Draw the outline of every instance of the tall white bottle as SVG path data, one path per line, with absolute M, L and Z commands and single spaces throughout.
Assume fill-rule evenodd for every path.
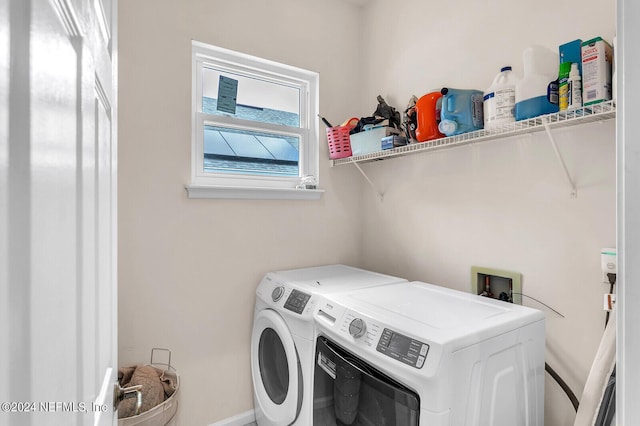
M 581 108 L 583 103 L 582 98 L 582 84 L 581 77 L 579 72 L 577 63 L 572 63 L 568 81 L 568 105 L 567 110 L 571 110 Z
M 506 66 L 501 68 L 501 72 L 495 77 L 490 87 L 484 93 L 483 101 L 484 115 L 484 129 L 491 130 L 504 124 L 515 122 L 515 99 L 517 78 L 513 75 L 511 66 Z

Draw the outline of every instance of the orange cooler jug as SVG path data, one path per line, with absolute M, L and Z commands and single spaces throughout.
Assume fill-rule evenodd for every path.
M 416 103 L 416 118 L 417 122 L 416 135 L 416 140 L 419 142 L 423 142 L 434 139 L 445 137 L 446 136 L 439 131 L 438 127 L 441 117 L 441 101 L 442 95 L 440 91 L 436 91 L 422 96 Z

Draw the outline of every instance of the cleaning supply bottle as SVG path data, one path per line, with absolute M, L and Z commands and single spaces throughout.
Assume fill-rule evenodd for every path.
M 479 90 L 473 90 L 445 88 L 441 90 L 442 96 L 441 120 L 438 126 L 439 130 L 447 136 L 450 136 L 477 130 L 482 129 L 484 125 L 483 112 L 483 92 Z
M 519 80 L 516 86 L 516 93 L 515 116 L 516 120 L 521 120 L 530 118 L 544 114 L 553 113 L 558 111 L 558 100 L 557 73 L 559 68 L 558 63 L 558 55 L 546 48 L 538 46 L 528 47 L 523 53 L 524 73 L 523 78 Z
M 563 111 L 567 109 L 569 105 L 569 75 L 571 68 L 572 62 L 564 62 L 560 64 L 558 78 L 559 102 L 559 110 Z
M 434 91 L 423 96 L 415 104 L 417 125 L 415 133 L 417 142 L 424 142 L 430 140 L 444 137 L 445 135 L 438 130 L 438 124 L 440 123 L 441 111 L 441 103 L 442 93 L 438 91 Z
M 515 110 L 515 98 L 517 78 L 513 75 L 511 66 L 504 66 L 494 79 L 490 87 L 484 93 L 483 101 L 484 115 L 484 128 L 490 130 L 504 124 L 510 123 L 515 121 L 514 108 Z
M 571 69 L 569 74 L 568 83 L 568 105 L 567 109 L 570 110 L 577 109 L 582 107 L 582 86 L 581 77 L 579 72 L 577 63 L 571 63 Z

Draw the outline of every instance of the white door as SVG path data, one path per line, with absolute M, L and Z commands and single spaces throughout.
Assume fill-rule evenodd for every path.
M 116 140 L 115 135 L 116 101 L 114 88 L 116 0 L 0 0 L 0 342 L 0 424 L 21 425 L 114 425 L 113 390 L 117 372 L 116 307 Z

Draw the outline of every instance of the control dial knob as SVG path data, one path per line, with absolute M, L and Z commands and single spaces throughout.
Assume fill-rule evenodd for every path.
M 363 319 L 358 318 L 354 318 L 356 319 L 352 320 L 349 326 L 349 334 L 355 338 L 358 338 L 363 337 L 366 331 L 366 324 Z
M 285 290 L 283 286 L 277 286 L 279 287 L 275 287 L 271 295 L 273 301 L 276 302 L 280 300 L 283 295 Z

